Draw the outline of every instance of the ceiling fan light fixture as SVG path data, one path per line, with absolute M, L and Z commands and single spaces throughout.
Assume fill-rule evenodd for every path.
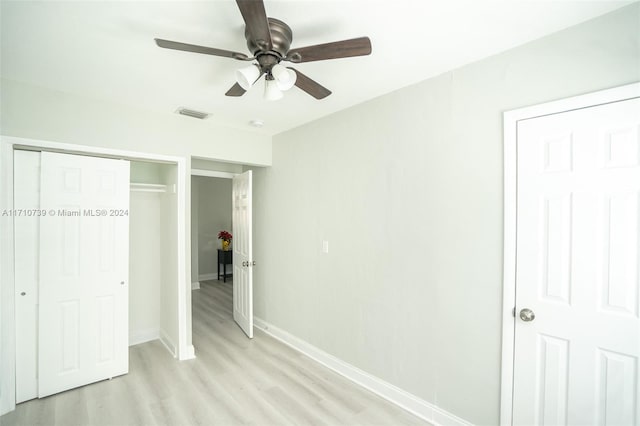
M 260 77 L 261 71 L 258 65 L 252 63 L 250 66 L 236 70 L 236 78 L 237 82 L 245 91 L 250 89 L 257 79 Z
M 279 64 L 273 66 L 271 72 L 276 82 L 279 89 L 285 91 L 291 89 L 295 84 L 297 76 L 294 71 Z
M 267 100 L 272 101 L 278 100 L 283 98 L 283 93 L 278 87 L 277 82 L 272 78 L 270 79 L 266 79 L 265 82 L 264 98 Z
M 276 83 L 279 89 L 283 91 L 286 91 L 294 87 L 296 80 L 297 75 L 292 71 L 288 70 L 292 75 L 293 73 L 293 78 L 289 79 L 286 83 L 283 83 L 277 80 L 276 79 Z
M 293 84 L 283 84 L 279 82 L 276 79 L 276 85 L 278 88 L 280 90 L 284 92 L 284 91 L 288 91 L 290 89 L 295 85 Z

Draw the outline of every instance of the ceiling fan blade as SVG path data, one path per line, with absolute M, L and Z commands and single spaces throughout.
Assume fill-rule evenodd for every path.
M 295 84 L 299 88 L 307 93 L 317 99 L 321 99 L 325 98 L 331 94 L 332 92 L 315 81 L 303 74 L 299 71 L 289 67 L 288 68 L 292 70 L 297 74 L 297 78 Z
M 288 52 L 286 60 L 296 63 L 307 62 L 330 59 L 369 55 L 372 51 L 370 39 L 367 37 L 361 37 L 352 39 L 292 49 Z
M 266 14 L 263 1 L 261 0 L 235 0 L 238 6 L 245 22 L 247 31 L 250 37 L 261 50 L 272 50 L 272 43 L 268 20 Z
M 155 41 L 159 47 L 170 49 L 217 56 L 231 58 L 239 60 L 251 60 L 253 59 L 242 53 L 213 48 L 189 44 L 156 38 Z
M 243 95 L 246 91 L 237 83 L 236 83 L 224 94 L 227 96 L 235 97 L 239 97 Z

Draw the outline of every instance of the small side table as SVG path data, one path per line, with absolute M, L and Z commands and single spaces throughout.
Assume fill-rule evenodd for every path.
M 232 276 L 232 274 L 226 274 L 226 265 L 233 265 L 232 253 L 234 253 L 230 250 L 226 251 L 219 249 L 217 249 L 218 255 L 217 263 L 218 263 L 217 269 L 218 281 L 221 277 L 220 270 L 220 265 L 223 264 L 223 272 L 222 276 L 223 278 L 223 282 L 227 282 L 226 281 L 227 276 Z

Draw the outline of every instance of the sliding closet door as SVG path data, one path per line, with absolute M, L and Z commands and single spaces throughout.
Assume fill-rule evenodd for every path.
M 14 208 L 18 211 L 31 213 L 16 215 L 14 219 L 15 278 L 16 358 L 16 404 L 38 397 L 37 361 L 38 351 L 37 325 L 39 258 L 39 243 L 40 181 L 40 152 L 15 150 L 14 155 Z
M 41 218 L 40 226 L 39 359 L 39 397 L 45 396 L 128 372 L 128 251 L 129 161 L 42 152 L 41 161 L 41 192 L 40 207 L 48 213 Z

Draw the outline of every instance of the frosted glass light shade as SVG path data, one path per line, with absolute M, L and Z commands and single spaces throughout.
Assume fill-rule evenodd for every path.
M 297 74 L 292 70 L 278 64 L 273 67 L 271 71 L 279 89 L 285 91 L 291 89 L 295 84 L 297 78 Z
M 236 70 L 236 79 L 239 85 L 245 90 L 249 90 L 261 74 L 260 69 L 257 65 L 253 64 L 247 67 Z
M 265 80 L 265 84 L 264 99 L 271 101 L 278 100 L 283 98 L 283 93 L 278 87 L 276 81 L 271 79 Z

